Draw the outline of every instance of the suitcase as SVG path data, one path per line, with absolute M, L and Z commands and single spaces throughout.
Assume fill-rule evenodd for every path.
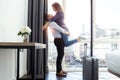
M 98 80 L 98 66 L 99 68 L 98 63 L 98 59 L 93 57 L 87 56 L 85 52 L 85 56 L 81 59 L 83 59 L 83 72 L 82 70 L 83 74 L 83 80 Z M 85 50 L 88 50 L 86 49 L 87 47 L 86 46 L 88 45 L 85 45 Z
M 83 80 L 98 80 L 98 59 L 97 58 L 89 57 L 84 57 L 83 60 Z

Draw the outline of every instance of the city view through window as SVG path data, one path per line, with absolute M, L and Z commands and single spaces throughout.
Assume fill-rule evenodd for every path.
M 68 27 L 71 34 L 69 37 L 69 39 L 73 39 L 78 37 L 79 36 L 85 37 L 88 40 L 83 40 L 79 43 L 77 43 L 69 47 L 65 47 L 65 56 L 63 62 L 64 69 L 68 70 L 79 71 L 82 65 L 82 60 L 81 58 L 84 54 L 84 43 L 87 43 L 87 55 L 90 55 L 90 33 L 91 26 L 90 22 L 91 18 L 90 9 L 90 0 L 50 0 L 48 2 L 48 13 L 50 13 L 54 14 L 53 9 L 52 11 L 51 4 L 54 2 L 58 2 L 62 5 L 65 15 L 65 22 Z M 93 38 L 93 56 L 98 58 L 99 60 L 99 65 L 100 67 L 104 67 L 106 66 L 105 61 L 105 54 L 108 53 L 116 51 L 119 51 L 120 47 L 120 22 L 119 24 L 120 18 L 120 9 L 119 11 L 120 4 L 119 6 L 120 1 L 118 0 L 93 0 L 94 2 L 94 7 L 93 9 L 94 15 Z M 53 38 L 50 31 L 48 31 L 48 65 L 50 70 L 55 70 L 56 59 L 57 53 L 56 48 L 53 42 Z

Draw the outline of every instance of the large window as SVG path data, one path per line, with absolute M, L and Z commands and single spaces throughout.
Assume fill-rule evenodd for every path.
M 65 15 L 66 19 L 65 20 L 66 24 L 68 27 L 70 31 L 71 35 L 69 38 L 71 39 L 78 38 L 76 37 L 81 36 L 87 38 L 87 41 L 90 40 L 90 0 L 66 0 L 65 11 Z M 64 64 L 66 69 L 69 70 L 74 70 L 76 71 L 80 70 L 82 63 L 81 57 L 83 56 L 84 50 L 84 42 L 86 41 L 82 41 L 79 43 L 77 43 L 69 47 L 66 47 L 65 54 L 65 64 Z M 88 41 L 88 45 L 89 47 L 89 43 Z
M 105 67 L 105 54 L 116 50 L 119 50 L 120 46 L 120 40 L 119 42 L 120 36 L 120 22 L 119 24 L 120 18 L 120 9 L 119 11 L 120 4 L 119 6 L 120 0 L 93 0 L 93 18 L 94 23 L 93 28 L 93 56 L 98 58 L 99 60 L 99 66 L 101 67 Z M 82 61 L 81 58 L 84 53 L 84 43 L 88 43 L 87 50 L 88 55 L 90 55 L 90 39 L 91 35 L 90 31 L 91 23 L 91 13 L 90 8 L 91 6 L 90 1 L 92 0 L 55 0 L 61 4 L 64 10 L 65 14 L 65 22 L 69 29 L 71 33 L 71 35 L 69 38 L 69 39 L 73 39 L 79 37 L 77 36 L 82 36 L 87 38 L 87 40 L 84 40 L 80 42 L 82 43 L 77 43 L 69 47 L 66 47 L 65 50 L 65 56 L 63 62 L 64 69 L 72 71 L 70 70 L 79 71 L 82 65 Z M 50 71 L 51 70 L 55 70 L 55 68 L 57 52 L 53 42 L 53 38 L 49 31 L 49 37 L 48 50 L 49 58 L 48 63 Z M 49 5 L 49 13 L 55 13 L 51 12 L 53 10 L 51 9 L 50 11 L 51 5 L 54 1 L 54 0 L 49 1 L 50 0 L 48 0 Z
M 95 9 L 94 7 L 95 11 L 94 9 L 95 15 L 95 19 L 96 25 L 94 27 L 95 34 L 94 35 L 94 55 L 98 57 L 100 59 L 99 63 L 101 60 L 101 64 L 102 63 L 106 62 L 104 61 L 105 59 L 105 54 L 108 53 L 113 52 L 111 51 L 119 50 L 120 48 L 120 42 L 119 44 L 120 40 L 119 42 L 120 36 L 120 22 L 119 24 L 120 18 L 120 9 L 119 11 L 120 4 L 119 6 L 120 0 L 95 0 Z

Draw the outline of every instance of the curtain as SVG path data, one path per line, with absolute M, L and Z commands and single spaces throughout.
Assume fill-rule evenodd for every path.
M 45 22 L 45 16 L 47 13 L 47 0 L 28 0 L 28 25 L 32 30 L 29 41 L 32 42 L 44 43 L 47 44 L 47 35 L 45 30 L 43 33 L 42 28 L 42 27 Z M 45 68 L 47 72 L 47 55 L 48 51 L 47 49 L 49 48 L 44 49 L 46 50 L 37 50 L 37 58 L 36 56 L 37 61 L 36 70 L 37 74 L 39 74 L 43 73 L 43 71 Z M 27 74 L 31 74 L 31 60 L 32 62 L 31 58 L 32 54 L 31 55 L 31 50 L 28 50 L 27 59 Z

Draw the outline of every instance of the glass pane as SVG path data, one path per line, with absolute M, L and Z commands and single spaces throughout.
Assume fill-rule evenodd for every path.
M 95 0 L 95 9 L 96 17 L 95 15 L 96 20 L 95 18 L 96 26 L 94 28 L 96 32 L 95 35 L 95 39 L 94 44 L 95 42 L 94 49 L 94 56 L 98 57 L 99 59 L 100 65 L 104 65 L 105 67 L 105 54 L 108 53 L 112 53 L 110 52 L 117 50 L 118 52 L 119 48 L 120 44 L 119 45 L 120 33 L 120 22 L 119 24 L 120 18 L 120 9 L 119 9 L 120 7 L 119 2 L 120 4 L 120 0 Z
M 119 24 L 120 18 L 120 8 L 119 10 L 120 4 L 119 6 L 120 0 L 96 0 L 96 11 L 95 9 L 96 13 L 96 38 L 101 39 L 103 38 L 106 39 L 104 38 L 108 39 L 115 38 L 119 38 L 120 36 L 120 22 Z
M 90 38 L 90 0 L 66 0 L 65 13 L 66 13 L 65 15 L 66 19 L 65 20 L 66 24 L 68 27 L 71 34 L 69 38 L 70 39 L 74 39 L 78 37 L 79 36 L 81 36 L 87 38 L 88 42 Z M 76 71 L 80 70 L 81 66 L 82 66 L 82 62 L 81 57 L 83 56 L 84 52 L 84 40 L 79 43 L 77 43 L 69 47 L 66 47 L 65 54 L 65 63 L 64 65 L 66 69 L 71 71 L 72 70 Z M 86 39 L 85 42 L 87 42 Z M 89 47 L 89 42 L 88 45 Z

